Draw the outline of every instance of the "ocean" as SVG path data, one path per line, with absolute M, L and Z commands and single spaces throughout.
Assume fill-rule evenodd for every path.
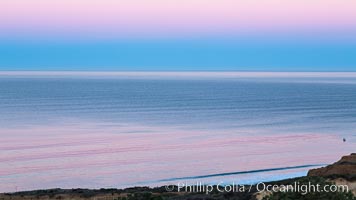
M 355 152 L 356 134 L 356 76 L 335 76 L 331 73 L 326 76 L 289 76 L 288 73 L 277 76 L 260 74 L 255 76 L 226 76 L 216 75 L 202 76 L 178 74 L 153 76 L 149 73 L 111 75 L 65 74 L 58 75 L 44 74 L 0 74 L 0 188 L 0 192 L 54 188 L 120 188 L 145 185 L 154 186 L 184 182 L 194 183 L 198 181 L 206 183 L 236 183 L 241 184 L 275 180 L 306 175 L 308 169 L 336 162 L 342 156 Z

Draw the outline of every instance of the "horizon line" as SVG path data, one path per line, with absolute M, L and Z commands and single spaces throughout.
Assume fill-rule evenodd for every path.
M 16 70 L 10 70 L 4 71 L 0 70 L 0 76 L 77 76 L 102 77 L 120 77 L 124 76 L 131 77 L 208 77 L 206 78 L 213 77 L 238 78 L 249 77 L 313 77 L 320 78 L 324 77 L 347 78 L 356 78 L 356 71 L 89 71 L 82 71 L 60 70 L 56 71 L 44 70 L 22 70 L 24 71 Z

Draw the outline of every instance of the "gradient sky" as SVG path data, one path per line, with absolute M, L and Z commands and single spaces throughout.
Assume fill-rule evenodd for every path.
M 0 70 L 243 70 L 282 71 L 356 71 L 356 1 L 350 0 L 50 0 L 0 0 Z

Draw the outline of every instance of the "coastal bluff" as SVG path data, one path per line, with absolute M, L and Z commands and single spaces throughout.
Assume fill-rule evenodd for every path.
M 322 177 L 326 178 L 331 182 L 335 183 L 337 185 L 347 185 L 352 193 L 356 196 L 356 153 L 353 153 L 347 156 L 344 156 L 338 161 L 333 164 L 329 165 L 325 167 L 314 169 L 309 170 L 308 175 L 308 176 L 313 177 Z
M 342 178 L 349 181 L 356 181 L 356 153 L 352 153 L 351 155 L 345 156 L 344 156 L 338 161 L 333 164 L 329 165 L 325 167 L 314 169 L 309 170 L 308 175 L 309 176 L 315 176 L 327 178 L 332 179 L 338 178 Z

